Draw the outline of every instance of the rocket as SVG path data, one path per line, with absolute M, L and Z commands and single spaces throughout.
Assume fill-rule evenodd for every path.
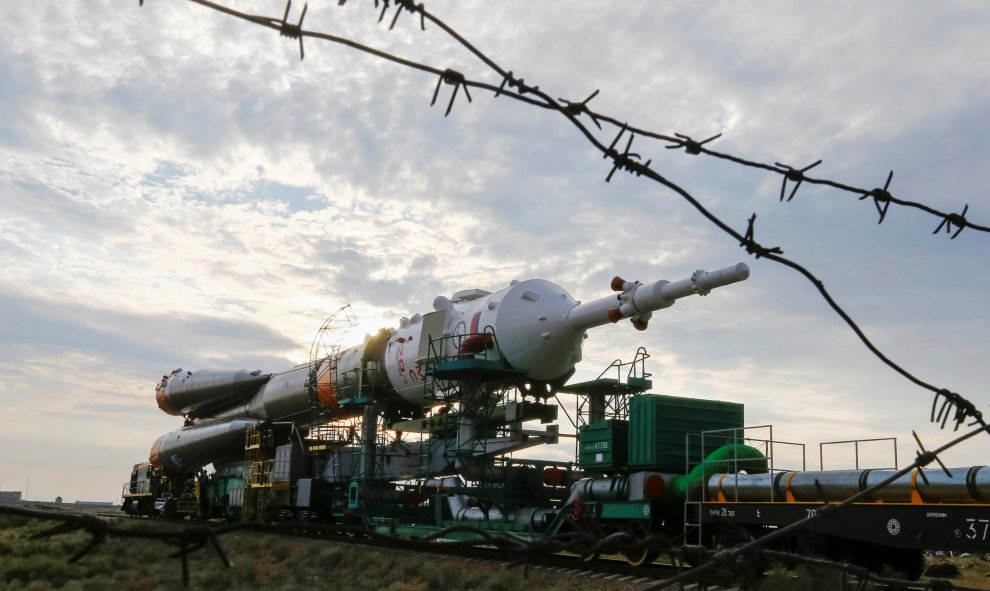
M 486 357 L 515 372 L 525 383 L 541 386 L 543 395 L 550 395 L 574 373 L 588 330 L 628 319 L 637 330 L 646 330 L 653 312 L 672 306 L 676 300 L 693 295 L 706 295 L 713 289 L 748 279 L 750 270 L 743 262 L 711 272 L 698 270 L 688 278 L 674 282 L 663 280 L 645 284 L 615 277 L 610 284 L 613 294 L 583 303 L 576 300 L 557 284 L 543 279 L 515 280 L 506 288 L 493 293 L 474 288 L 435 298 L 432 311 L 402 319 L 397 326 L 366 337 L 363 343 L 282 372 L 268 374 L 255 370 L 176 370 L 163 376 L 156 388 L 157 405 L 166 413 L 186 418 L 186 427 L 160 437 L 152 448 L 150 460 L 170 473 L 185 474 L 212 462 L 220 462 L 243 450 L 244 427 L 261 422 L 291 421 L 300 424 L 318 415 L 324 421 L 356 415 L 340 405 L 341 392 L 374 391 L 377 403 L 389 406 L 400 416 L 413 416 L 420 411 L 433 381 L 427 378 L 426 361 L 430 356 Z

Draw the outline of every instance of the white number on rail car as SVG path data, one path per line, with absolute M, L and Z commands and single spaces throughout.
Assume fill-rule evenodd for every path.
M 988 530 L 990 530 L 990 519 L 984 519 L 968 518 L 966 520 L 968 527 L 965 536 L 968 540 L 973 540 L 978 538 L 983 541 L 987 541 Z

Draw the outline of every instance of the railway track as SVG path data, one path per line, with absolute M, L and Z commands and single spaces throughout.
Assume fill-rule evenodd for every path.
M 473 571 L 472 565 L 484 565 L 488 571 L 513 570 L 519 573 L 521 586 L 526 586 L 525 577 L 535 575 L 535 581 L 564 577 L 571 581 L 584 584 L 599 581 L 610 591 L 635 591 L 651 587 L 681 571 L 676 567 L 658 562 L 637 567 L 629 565 L 619 556 L 606 556 L 593 561 L 585 561 L 574 555 L 530 553 L 520 556 L 519 549 L 471 546 L 463 543 L 426 542 L 422 540 L 383 536 L 363 529 L 311 523 L 248 523 L 226 524 L 221 522 L 136 518 L 115 512 L 99 511 L 76 511 L 44 507 L 28 509 L 0 508 L 0 513 L 9 513 L 20 517 L 63 522 L 68 527 L 52 528 L 55 533 L 84 529 L 96 538 L 100 536 L 171 540 L 184 540 L 189 551 L 208 545 L 209 541 L 219 539 L 218 549 L 223 555 L 223 537 L 229 534 L 283 536 L 333 544 L 379 553 L 399 553 L 413 558 L 413 563 L 438 564 L 437 557 L 450 558 L 449 562 Z M 722 590 L 722 586 L 700 585 L 696 583 L 670 587 L 676 589 Z M 914 589 L 929 588 L 927 580 L 899 588 Z M 383 565 L 395 563 L 382 560 Z
M 435 551 L 411 550 L 387 544 L 375 544 L 354 540 L 342 542 L 375 551 L 398 552 L 409 555 L 433 558 L 444 556 L 470 564 L 484 563 L 502 569 L 516 569 L 522 571 L 524 576 L 532 572 L 548 574 L 552 576 L 565 576 L 583 580 L 599 580 L 617 584 L 625 584 L 622 588 L 635 589 L 651 586 L 677 572 L 674 566 L 657 564 L 646 567 L 633 567 L 627 564 L 621 559 L 612 560 L 607 558 L 591 562 L 582 561 L 578 556 L 558 555 L 546 555 L 530 557 L 525 564 L 517 560 L 508 559 L 496 550 L 477 548 L 461 552 L 439 548 Z
M 496 548 L 435 542 L 426 543 L 418 540 L 367 535 L 357 529 L 343 532 L 323 524 L 291 523 L 261 524 L 227 524 L 217 521 L 193 521 L 177 519 L 147 518 L 136 518 L 108 512 L 98 512 L 95 516 L 111 520 L 123 520 L 129 523 L 141 522 L 160 527 L 179 530 L 204 526 L 212 530 L 227 532 L 241 530 L 266 532 L 270 534 L 322 541 L 378 552 L 394 552 L 433 559 L 439 556 L 447 557 L 471 564 L 483 564 L 502 569 L 519 569 L 524 575 L 530 572 L 544 573 L 553 576 L 564 576 L 582 580 L 599 580 L 631 590 L 649 587 L 679 572 L 679 568 L 669 564 L 655 563 L 649 565 L 631 566 L 620 556 L 605 556 L 589 561 L 571 554 L 529 554 L 523 559 L 513 557 L 510 553 Z M 685 585 L 685 590 L 698 589 L 698 585 Z M 704 587 L 708 589 L 720 589 L 720 587 Z
M 631 566 L 621 555 L 603 556 L 593 560 L 583 560 L 578 556 L 565 553 L 553 554 L 530 553 L 521 558 L 505 550 L 491 547 L 462 545 L 458 543 L 429 542 L 413 539 L 381 536 L 356 529 L 346 532 L 334 531 L 333 527 L 320 524 L 290 523 L 272 524 L 246 524 L 247 530 L 266 531 L 272 534 L 311 539 L 365 549 L 375 552 L 395 552 L 432 561 L 439 556 L 459 561 L 464 564 L 485 564 L 492 568 L 521 570 L 523 578 L 530 573 L 541 573 L 556 577 L 567 577 L 580 582 L 601 581 L 612 591 L 634 591 L 653 587 L 658 583 L 684 571 L 683 567 L 662 563 L 663 558 L 647 565 Z M 669 586 L 664 589 L 720 591 L 728 588 L 720 584 L 709 584 L 703 581 Z M 216 529 L 231 527 L 219 522 L 198 522 L 154 519 L 149 522 L 158 522 L 181 528 L 195 524 Z M 906 590 L 930 588 L 928 581 L 919 581 L 898 587 Z M 111 515 L 116 519 L 123 516 Z

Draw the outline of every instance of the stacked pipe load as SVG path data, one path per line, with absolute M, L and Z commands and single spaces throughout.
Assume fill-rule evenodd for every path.
M 746 502 L 788 501 L 793 502 L 840 502 L 886 480 L 896 473 L 891 470 L 847 470 L 837 471 L 780 472 L 772 474 L 716 474 L 707 478 L 707 499 Z M 894 480 L 886 486 L 872 493 L 868 500 L 896 503 L 959 503 L 990 502 L 990 470 L 985 466 L 949 468 L 947 473 L 941 470 L 926 471 L 922 477 L 917 469 Z

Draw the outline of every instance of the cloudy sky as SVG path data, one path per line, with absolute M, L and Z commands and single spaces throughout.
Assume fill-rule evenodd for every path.
M 817 441 L 897 436 L 901 463 L 912 454 L 912 428 L 934 447 L 949 436 L 928 426 L 931 396 L 873 358 L 806 280 L 778 264 L 753 259 L 673 192 L 622 172 L 605 184 L 610 166 L 562 116 L 476 91 L 444 117 L 450 86 L 430 109 L 436 78 L 333 44 L 309 40 L 302 63 L 294 40 L 181 0 L 95 1 L 8 4 L 0 30 L 0 490 L 22 490 L 32 499 L 116 500 L 131 465 L 146 458 L 151 442 L 181 423 L 157 410 L 152 389 L 159 375 L 174 368 L 246 368 L 276 371 L 307 360 L 316 331 L 327 316 L 348 302 L 361 322 L 351 339 L 431 308 L 432 298 L 466 288 L 500 289 L 514 279 L 546 277 L 584 301 L 604 296 L 615 274 L 632 280 L 684 279 L 695 270 L 748 262 L 750 280 L 656 314 L 645 334 L 624 323 L 591 332 L 577 379 L 592 378 L 612 361 L 647 347 L 655 392 L 745 402 L 748 424 L 775 424 L 775 438 L 808 443 L 809 467 L 817 467 Z M 893 168 L 892 194 L 950 212 L 969 208 L 970 220 L 990 225 L 984 166 L 990 159 L 990 6 L 983 2 L 821 3 L 755 2 L 433 2 L 426 6 L 507 69 L 554 96 L 578 101 L 600 88 L 592 107 L 638 127 L 700 138 L 723 134 L 711 147 L 762 162 L 804 166 L 823 158 L 814 175 L 865 188 L 881 186 Z M 756 239 L 811 269 L 883 352 L 923 380 L 962 393 L 987 410 L 990 235 L 966 229 L 954 240 L 932 233 L 940 220 L 917 210 L 893 207 L 881 226 L 871 202 L 837 190 L 804 185 L 791 203 L 778 203 L 780 177 L 638 138 L 633 148 L 741 233 L 756 212 Z M 368 0 L 309 6 L 305 25 L 497 85 L 500 81 L 438 29 L 405 14 L 389 32 Z M 982 437 L 946 454 L 949 465 L 987 464 L 990 438 Z M 235 9 L 281 17 L 281 2 L 237 0 Z M 607 145 L 617 131 L 607 125 L 598 136 Z

